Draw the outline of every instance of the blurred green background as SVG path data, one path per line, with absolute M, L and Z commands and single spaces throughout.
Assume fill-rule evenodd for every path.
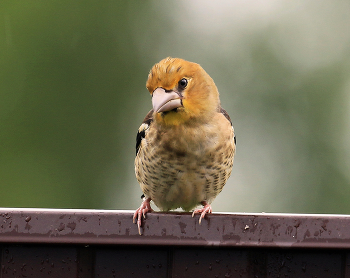
M 336 213 L 350 213 L 350 2 L 346 0 L 280 1 L 269 0 L 259 1 L 119 1 L 106 0 L 98 1 L 1 1 L 0 9 L 0 207 L 94 208 L 99 209 L 135 209 L 139 206 L 141 191 L 134 175 L 135 138 L 137 129 L 151 106 L 150 96 L 145 87 L 148 72 L 154 63 L 168 56 L 179 57 L 201 64 L 215 81 L 220 91 L 222 106 L 230 113 L 237 135 L 237 152 L 233 173 L 223 191 L 213 203 L 213 211 L 250 212 Z

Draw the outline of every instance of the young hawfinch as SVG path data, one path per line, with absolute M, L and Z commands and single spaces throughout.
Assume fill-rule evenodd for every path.
M 218 90 L 213 80 L 200 65 L 177 58 L 168 57 L 153 66 L 148 76 L 146 86 L 152 97 L 153 109 L 148 113 L 140 127 L 137 134 L 135 169 L 136 177 L 144 194 L 142 205 L 135 211 L 133 219 L 137 219 L 138 229 L 140 233 L 142 215 L 152 211 L 150 204 L 151 199 L 160 210 L 167 211 L 178 208 L 189 211 L 200 205 L 204 207 L 194 210 L 192 215 L 200 213 L 199 224 L 206 214 L 212 212 L 211 203 L 221 191 L 231 173 L 235 151 L 235 136 L 230 118 L 226 111 L 221 107 Z

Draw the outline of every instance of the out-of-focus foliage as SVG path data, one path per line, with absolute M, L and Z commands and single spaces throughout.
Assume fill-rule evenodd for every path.
M 214 79 L 221 93 L 222 106 L 231 114 L 237 136 L 237 153 L 232 177 L 212 206 L 215 211 L 350 213 L 350 1 L 256 1 L 113 1 L 103 1 L 7 1 L 0 4 L 0 206 L 25 207 L 49 207 L 134 209 L 139 205 L 141 192 L 134 175 L 133 163 L 136 131 L 143 118 L 151 107 L 150 97 L 145 87 L 148 72 L 152 65 L 167 56 L 179 57 L 201 64 Z

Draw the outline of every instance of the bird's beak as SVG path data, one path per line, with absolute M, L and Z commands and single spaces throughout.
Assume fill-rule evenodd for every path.
M 182 106 L 182 102 L 180 97 L 179 94 L 174 91 L 167 92 L 162 88 L 158 88 L 153 92 L 152 97 L 153 110 L 157 112 L 157 113 L 162 112 L 169 111 L 179 107 Z

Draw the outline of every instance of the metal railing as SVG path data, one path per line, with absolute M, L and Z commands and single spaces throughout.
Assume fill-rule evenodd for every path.
M 37 209 L 21 209 L 1 208 L 0 213 L 1 278 L 16 277 L 61 277 L 65 278 L 76 277 L 207 277 L 350 277 L 350 216 L 340 215 L 263 214 L 209 214 L 199 226 L 197 215 L 193 219 L 190 213 L 149 213 L 142 223 L 142 237 L 138 233 L 137 226 L 132 223 L 132 211 L 95 210 Z

